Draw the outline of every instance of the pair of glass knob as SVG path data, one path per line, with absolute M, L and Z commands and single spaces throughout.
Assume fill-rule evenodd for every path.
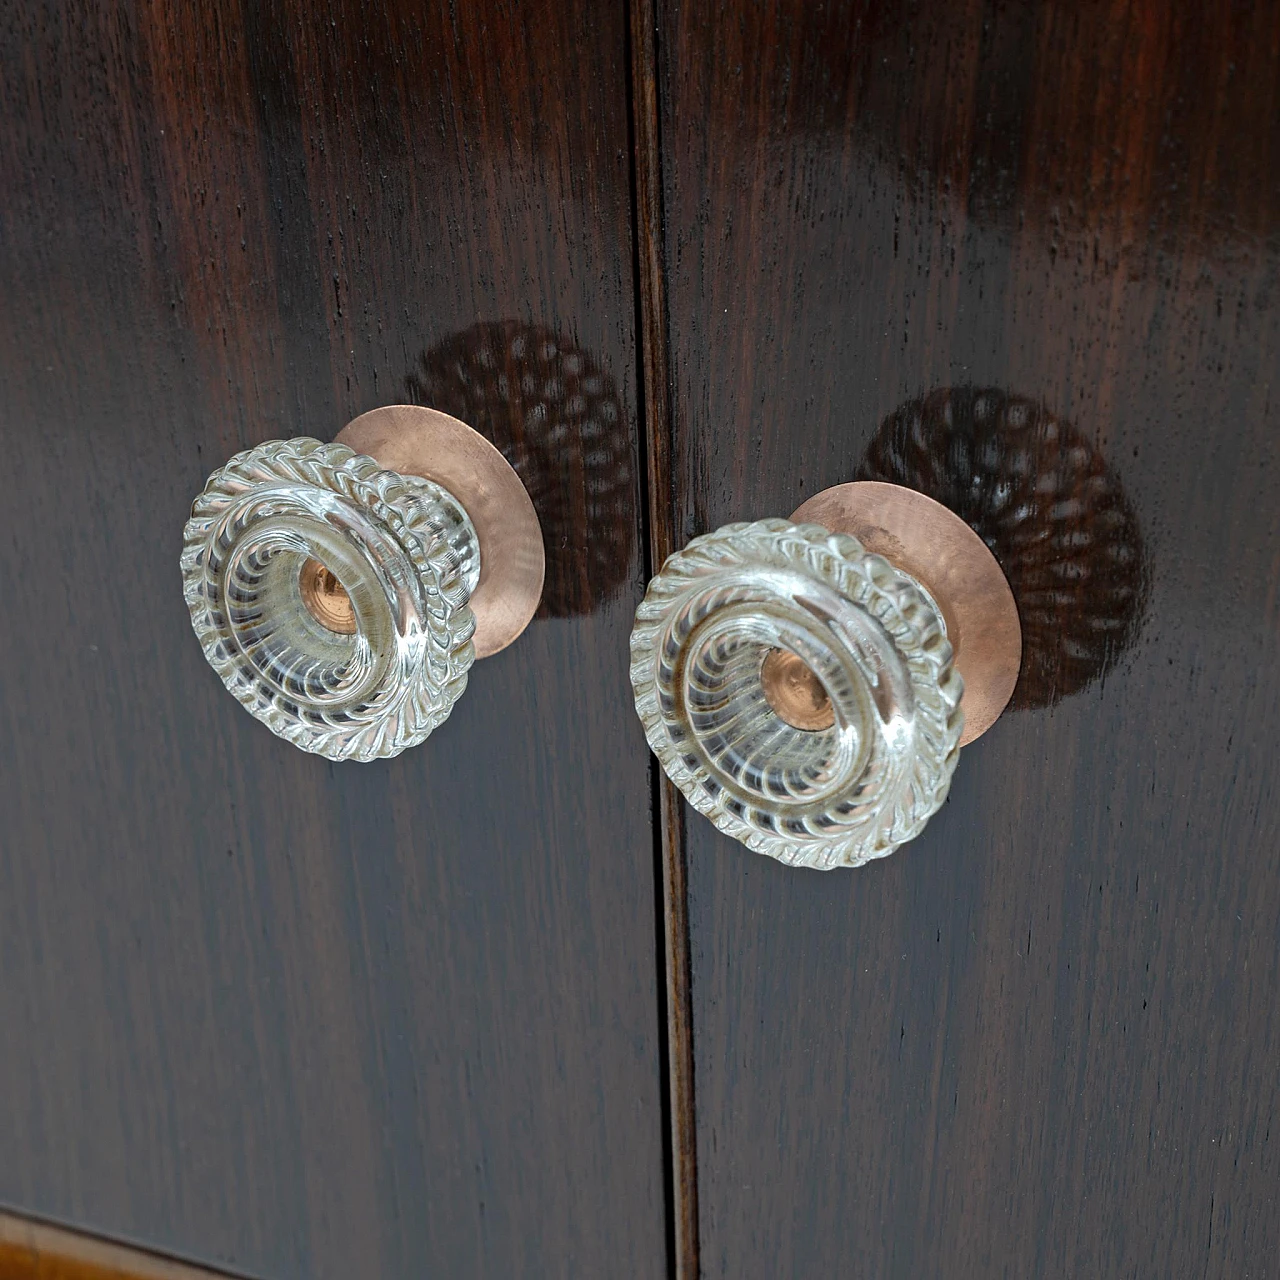
M 631 682 L 646 736 L 663 769 L 691 803 L 729 836 L 787 863 L 825 869 L 882 857 L 917 835 L 946 798 L 961 746 L 986 731 L 1008 701 L 1018 674 L 1022 638 L 1012 594 L 990 550 L 962 520 L 924 495 L 890 484 L 840 484 L 808 500 L 791 518 L 731 524 L 694 540 L 667 560 L 640 603 L 631 637 Z M 464 690 L 473 661 L 505 649 L 530 623 L 541 597 L 545 551 L 537 515 L 521 480 L 495 447 L 462 422 L 429 408 L 390 405 L 356 418 L 329 444 L 306 438 L 268 442 L 238 454 L 211 475 L 186 524 L 182 562 L 185 596 L 204 654 L 232 694 L 271 730 L 300 748 L 335 760 L 387 758 L 423 741 L 449 714 Z

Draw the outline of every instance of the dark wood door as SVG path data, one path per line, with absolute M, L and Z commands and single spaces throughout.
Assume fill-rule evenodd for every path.
M 264 1276 L 661 1274 L 666 1267 L 661 1056 L 649 764 L 630 704 L 626 641 L 642 568 L 626 22 L 618 5 L 227 4 L 16 4 L 0 15 L 0 288 L 3 658 L 0 767 L 0 1202 Z M 332 434 L 363 409 L 426 397 L 454 411 L 503 444 L 540 422 L 569 441 L 527 477 L 548 535 L 548 588 L 542 613 L 516 646 L 478 667 L 445 732 L 390 763 L 335 766 L 278 741 L 229 699 L 192 637 L 177 574 L 183 521 L 206 475 L 237 449 L 270 437 Z M 482 400 L 501 375 L 537 381 L 521 400 Z M 585 555 L 603 529 L 611 555 L 600 564 Z
M 1280 6 L 1107 2 L 760 3 L 244 5 L 18 5 L 0 19 L 0 390 L 4 482 L 0 832 L 0 1203 L 262 1276 L 392 1275 L 1029 1276 L 1271 1275 L 1278 1250 L 1280 771 L 1271 742 L 1280 707 L 1280 456 L 1275 445 L 1280 352 Z M 912 845 L 855 872 L 792 871 L 726 840 L 654 776 L 629 700 L 626 639 L 646 571 L 691 537 L 729 521 L 786 514 L 823 487 L 860 477 L 929 491 L 976 527 L 1005 565 L 1024 624 L 1024 665 L 1010 711 L 962 756 L 948 803 Z M 191 635 L 176 573 L 181 522 L 207 472 L 246 443 L 302 433 L 328 438 L 358 411 L 405 399 L 457 413 L 519 459 L 548 537 L 548 586 L 540 617 L 512 649 L 479 665 L 448 724 L 423 746 L 382 765 L 332 766 L 276 741 L 227 697 Z
M 786 514 L 822 487 L 864 476 L 931 490 L 977 525 L 1006 564 L 1021 610 L 1027 649 L 1013 710 L 962 754 L 948 803 L 916 843 L 853 873 L 800 873 L 743 851 L 694 814 L 687 818 L 688 957 L 697 1225 L 703 1276 L 1235 1276 L 1271 1274 L 1280 1245 L 1276 988 L 1280 973 L 1280 771 L 1273 742 L 1280 704 L 1280 294 L 1280 6 L 1129 3 L 700 4 L 659 0 L 655 93 L 660 140 L 671 462 L 662 504 L 675 545 L 727 521 Z

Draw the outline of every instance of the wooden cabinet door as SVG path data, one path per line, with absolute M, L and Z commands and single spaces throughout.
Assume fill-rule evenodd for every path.
M 95 3 L 9 5 L 0 20 L 0 465 L 4 502 L 0 551 L 0 1203 L 271 1277 L 657 1275 L 666 1269 L 661 1058 L 649 765 L 627 686 L 627 637 L 642 565 L 626 17 L 616 4 Z M 278 741 L 228 697 L 192 635 L 177 570 L 184 519 L 208 472 L 247 444 L 300 434 L 329 439 L 353 416 L 379 404 L 426 400 L 462 415 L 520 458 L 547 534 L 548 578 L 542 613 L 513 648 L 478 665 L 451 719 L 423 746 L 387 763 L 333 765 Z
M 966 0 L 586 4 L 66 3 L 0 17 L 0 458 L 0 639 L 0 1203 L 262 1276 L 1215 1276 L 1270 1275 L 1280 1243 L 1277 1186 L 1280 770 L 1271 741 L 1280 707 L 1280 311 L 1280 5 Z M 654 778 L 627 687 L 627 635 L 646 571 L 691 537 L 733 520 L 786 515 L 823 487 L 861 477 L 929 491 L 976 527 L 1005 565 L 1023 620 L 1024 664 L 1010 711 L 962 756 L 948 803 L 912 845 L 856 872 L 793 871 L 729 842 Z M 191 635 L 176 569 L 183 519 L 207 473 L 237 449 L 270 437 L 332 434 L 363 409 L 427 402 L 472 422 L 520 467 L 547 534 L 548 586 L 538 618 L 513 648 L 480 664 L 450 720 L 423 746 L 380 765 L 331 765 L 278 742 L 227 697 Z
M 984 529 L 1019 594 L 1027 650 L 1014 708 L 961 756 L 948 803 L 914 844 L 855 872 L 801 873 L 749 853 L 687 814 L 688 938 L 675 931 L 676 976 L 687 970 L 691 1118 L 683 1257 L 709 1278 L 1270 1275 L 1280 1246 L 1276 995 L 1280 969 L 1280 769 L 1273 739 L 1280 707 L 1280 6 L 1099 3 L 702 4 L 657 0 L 652 89 L 661 211 L 653 274 L 666 293 L 653 335 L 670 375 L 656 514 L 671 546 L 728 521 L 786 515 L 824 486 L 869 475 L 931 489 Z

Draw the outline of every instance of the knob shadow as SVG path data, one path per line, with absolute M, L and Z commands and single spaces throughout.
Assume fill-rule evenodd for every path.
M 859 466 L 858 479 L 886 481 L 919 490 L 953 510 L 981 536 L 1003 568 L 1017 603 L 1023 638 L 1022 666 L 1010 706 L 1023 709 L 1048 707 L 1084 689 L 1111 670 L 1141 631 L 1147 595 L 1146 557 L 1137 519 L 1120 485 L 1090 441 L 1039 402 L 992 388 L 943 388 L 898 407 L 881 425 Z
M 422 353 L 419 370 L 405 380 L 413 401 L 441 410 L 467 423 L 497 446 L 516 471 L 530 495 L 544 532 L 547 575 L 538 617 L 589 614 L 630 578 L 634 548 L 635 460 L 615 383 L 591 356 L 546 328 L 511 321 L 479 324 L 449 336 Z

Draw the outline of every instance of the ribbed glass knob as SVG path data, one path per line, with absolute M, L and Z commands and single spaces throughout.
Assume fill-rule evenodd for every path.
M 850 536 L 773 519 L 727 526 L 693 541 L 664 564 L 637 611 L 631 642 L 631 677 L 638 712 L 658 762 L 691 803 L 721 829 L 753 849 L 790 864 L 822 869 L 860 865 L 914 838 L 945 800 L 960 749 L 962 688 L 940 608 L 922 584 Z
M 205 655 L 232 694 L 272 731 L 301 748 L 333 759 L 369 760 L 392 756 L 422 741 L 446 718 L 467 684 L 475 625 L 469 601 L 480 576 L 480 552 L 475 529 L 459 501 L 443 487 L 422 477 L 389 471 L 343 444 L 300 438 L 268 442 L 238 454 L 211 475 L 186 524 L 181 562 L 185 597 Z

